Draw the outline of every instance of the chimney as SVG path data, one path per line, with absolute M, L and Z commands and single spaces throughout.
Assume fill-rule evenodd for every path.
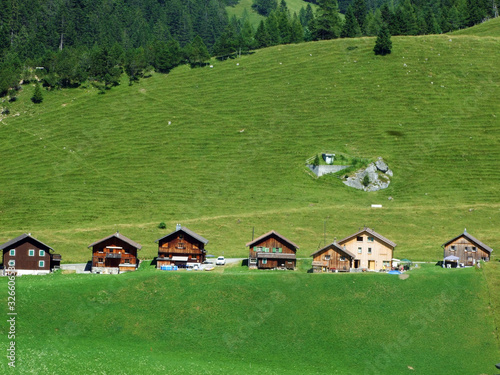
M 176 224 L 176 231 L 180 230 L 181 228 L 181 224 L 177 223 L 179 224 Z

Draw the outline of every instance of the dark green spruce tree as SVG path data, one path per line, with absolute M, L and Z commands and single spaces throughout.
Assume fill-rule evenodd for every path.
M 325 40 L 337 38 L 339 37 L 341 32 L 342 22 L 339 15 L 338 4 L 337 0 L 318 0 L 319 9 L 317 15 L 313 22 L 310 23 L 312 35 L 315 40 Z
M 391 34 L 390 36 L 389 30 L 386 24 L 383 24 L 378 34 L 375 45 L 374 50 L 375 55 L 381 55 L 383 56 L 391 53 L 392 47 Z
M 352 6 L 349 6 L 346 13 L 345 17 L 345 21 L 342 29 L 341 36 L 341 37 L 346 38 L 352 38 L 361 36 L 361 30 L 357 20 L 354 14 L 354 12 Z

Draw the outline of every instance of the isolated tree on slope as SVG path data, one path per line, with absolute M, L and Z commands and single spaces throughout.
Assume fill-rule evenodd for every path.
M 392 47 L 391 36 L 388 29 L 387 25 L 384 23 L 377 37 L 374 49 L 375 55 L 386 55 L 391 53 Z

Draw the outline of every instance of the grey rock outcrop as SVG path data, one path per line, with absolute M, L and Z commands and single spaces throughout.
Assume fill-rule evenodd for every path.
M 346 185 L 360 190 L 369 191 L 376 191 L 387 188 L 390 183 L 390 176 L 393 176 L 393 172 L 389 168 L 387 164 L 383 160 L 380 156 L 377 161 L 368 165 L 366 168 L 358 170 L 354 175 L 355 176 L 348 177 L 343 181 Z M 369 184 L 366 186 L 362 185 L 366 175 L 368 175 L 369 180 Z

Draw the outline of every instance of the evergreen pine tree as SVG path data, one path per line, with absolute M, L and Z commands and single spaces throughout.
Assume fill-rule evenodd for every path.
M 361 36 L 361 30 L 357 20 L 354 14 L 354 12 L 352 6 L 349 6 L 346 13 L 345 17 L 345 21 L 342 29 L 341 36 L 341 37 L 346 38 L 346 37 L 351 38 L 357 37 Z
M 374 49 L 375 55 L 381 55 L 383 56 L 391 53 L 392 47 L 392 43 L 390 38 L 391 36 L 389 32 L 388 28 L 386 24 L 383 24 L 381 29 L 377 37 Z
M 338 4 L 337 0 L 319 0 L 318 3 L 319 7 L 318 14 L 312 26 L 311 24 L 311 31 L 315 40 L 325 40 L 337 38 L 340 36 L 342 22 L 339 15 Z
M 262 48 L 270 46 L 270 37 L 265 24 L 263 20 L 261 20 L 257 29 L 254 37 L 256 45 L 256 48 Z
M 354 1 L 350 6 L 352 5 L 354 15 L 360 28 L 363 34 L 365 31 L 365 23 L 368 12 L 368 8 L 367 5 L 366 0 L 354 0 Z
M 43 95 L 39 84 L 38 81 L 35 85 L 35 87 L 33 95 L 31 99 L 33 103 L 38 104 L 42 102 L 43 100 Z

